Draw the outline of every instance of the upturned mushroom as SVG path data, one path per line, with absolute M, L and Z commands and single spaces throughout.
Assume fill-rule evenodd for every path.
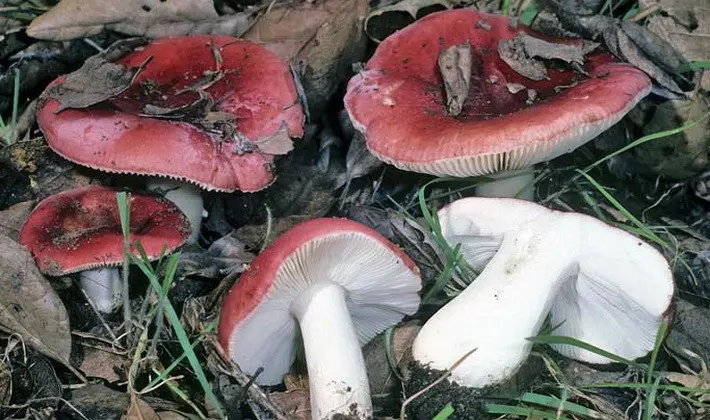
M 123 262 L 124 244 L 115 189 L 97 186 L 79 188 L 48 197 L 39 203 L 29 215 L 20 233 L 19 243 L 27 247 L 33 256 L 41 272 L 46 275 L 57 276 L 78 273 L 81 287 L 98 310 L 105 313 L 113 312 L 120 304 L 124 293 L 118 267 Z M 163 198 L 150 195 L 142 195 L 133 193 L 130 200 L 130 240 L 132 244 L 138 240 L 150 259 L 156 259 L 164 252 L 169 253 L 186 242 L 191 230 L 188 220 L 175 204 Z
M 413 357 L 422 368 L 445 371 L 469 351 L 475 350 L 452 370 L 449 381 L 464 387 L 481 389 L 502 383 L 513 375 L 528 357 L 532 344 L 527 338 L 536 335 L 548 315 L 557 335 L 572 337 L 632 361 L 652 351 L 659 325 L 669 320 L 674 284 L 668 262 L 656 249 L 630 233 L 583 214 L 558 212 L 524 200 L 474 197 L 457 200 L 439 211 L 442 233 L 451 246 L 459 244 L 462 255 L 480 274 L 463 292 L 436 312 L 423 326 L 413 345 Z M 553 345 L 554 349 L 563 355 L 580 361 L 602 364 L 612 362 L 608 358 L 572 345 Z
M 145 175 L 162 179 L 149 181 L 148 189 L 174 192 L 168 195 L 188 216 L 193 226 L 192 242 L 198 237 L 203 210 L 200 188 L 210 191 L 259 191 L 274 181 L 274 157 L 292 150 L 292 139 L 303 136 L 304 114 L 289 66 L 277 56 L 257 44 L 226 36 L 200 35 L 160 39 L 139 47 L 112 63 L 137 72 L 128 89 L 95 105 L 73 108 L 64 103 L 61 94 L 78 87 L 67 85 L 67 75 L 53 81 L 43 95 L 37 111 L 37 119 L 50 147 L 58 154 L 75 163 L 106 172 Z
M 401 169 L 440 176 L 497 176 L 498 180 L 479 187 L 478 195 L 505 197 L 521 196 L 530 199 L 534 191 L 531 187 L 534 179 L 532 166 L 574 150 L 603 132 L 618 121 L 651 91 L 651 81 L 646 74 L 632 66 L 616 62 L 612 55 L 598 51 L 584 56 L 589 50 L 582 40 L 544 36 L 506 17 L 468 9 L 457 9 L 430 14 L 385 39 L 361 71 L 349 81 L 344 102 L 354 126 L 365 135 L 367 147 L 374 156 Z M 520 39 L 549 48 L 546 54 L 572 61 L 578 67 L 558 65 L 564 60 L 540 60 L 522 44 Z
M 369 388 L 361 347 L 377 334 L 417 311 L 420 301 L 418 293 L 421 286 L 419 271 L 414 264 L 403 252 L 372 229 L 348 219 L 322 218 L 301 223 L 277 238 L 267 249 L 257 256 L 225 298 L 219 325 L 219 340 L 227 355 L 247 373 L 254 374 L 260 368 L 264 368 L 257 378 L 259 384 L 272 385 L 280 383 L 292 364 L 300 339 L 303 344 L 309 377 L 312 419 L 336 419 L 343 415 L 359 419 L 371 418 L 372 410 Z

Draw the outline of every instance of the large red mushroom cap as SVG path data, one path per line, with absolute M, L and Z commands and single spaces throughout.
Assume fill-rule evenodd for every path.
M 290 139 L 303 136 L 304 115 L 289 66 L 277 56 L 257 44 L 226 36 L 203 35 L 161 39 L 136 49 L 115 62 L 132 69 L 147 63 L 127 90 L 116 97 L 87 108 L 66 109 L 59 112 L 61 102 L 50 97 L 40 104 L 37 114 L 38 122 L 51 148 L 70 161 L 102 171 L 170 177 L 194 183 L 207 190 L 228 191 L 254 191 L 262 189 L 274 181 L 273 155 L 286 152 L 290 147 Z M 53 82 L 50 87 L 64 84 L 67 77 L 63 76 Z M 182 110 L 188 115 L 179 119 L 174 116 Z M 169 110 L 173 111 L 171 116 L 159 116 Z
M 515 24 L 507 17 L 466 9 L 432 13 L 385 39 L 362 71 L 349 81 L 344 103 L 356 128 L 365 133 L 369 150 L 381 160 L 403 169 L 436 175 L 474 176 L 525 168 L 568 152 L 590 140 L 618 121 L 650 91 L 651 81 L 643 72 L 629 65 L 614 62 L 611 54 L 595 53 L 586 57 L 584 68 L 587 75 L 571 70 L 547 69 L 548 78 L 536 82 L 514 71 L 498 54 L 498 45 L 503 40 L 510 40 L 523 33 L 552 42 L 574 44 L 580 40 L 553 38 L 539 34 L 520 24 Z M 448 113 L 442 77 L 436 61 L 444 49 L 470 42 L 472 61 L 469 92 L 460 114 L 454 117 Z M 529 90 L 535 90 L 535 99 L 530 101 Z
M 51 196 L 41 201 L 28 217 L 20 233 L 19 242 L 30 250 L 41 272 L 48 275 L 56 276 L 103 267 L 120 265 L 123 260 L 124 247 L 118 205 L 116 198 L 116 190 L 99 186 L 88 186 L 79 188 Z M 130 242 L 139 241 L 150 259 L 158 258 L 163 251 L 169 252 L 185 243 L 191 231 L 189 223 L 185 216 L 172 202 L 159 196 L 130 194 Z

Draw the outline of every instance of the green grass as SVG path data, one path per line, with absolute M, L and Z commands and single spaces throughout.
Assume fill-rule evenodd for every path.
M 546 419 L 604 419 L 605 413 L 568 399 L 571 393 L 583 404 L 585 393 L 592 393 L 601 388 L 634 389 L 641 400 L 639 406 L 642 420 L 649 420 L 657 417 L 658 396 L 666 392 L 679 393 L 686 402 L 696 407 L 709 407 L 699 399 L 710 390 L 670 384 L 665 378 L 665 372 L 659 371 L 656 363 L 669 325 L 661 324 L 649 362 L 644 363 L 628 360 L 573 338 L 553 335 L 548 331 L 529 339 L 538 346 L 542 346 L 543 355 L 550 371 L 556 365 L 546 354 L 545 345 L 556 343 L 576 346 L 601 355 L 624 365 L 639 378 L 637 382 L 594 384 L 572 387 L 566 384 L 561 369 L 551 374 L 559 380 L 557 384 L 548 384 L 548 388 L 557 390 L 558 395 L 524 392 L 517 396 L 507 395 L 508 402 L 495 399 L 485 405 L 489 413 L 506 417 L 535 416 Z M 652 243 L 671 255 L 670 261 L 680 261 L 692 273 L 691 269 L 678 255 L 681 251 L 677 245 L 679 241 L 669 233 L 671 227 L 662 225 L 652 225 L 632 213 L 605 187 L 590 174 L 593 169 L 604 170 L 603 164 L 613 157 L 646 143 L 685 131 L 695 126 L 710 116 L 708 112 L 697 120 L 677 128 L 644 136 L 576 171 L 563 185 L 563 190 L 543 199 L 543 203 L 551 204 L 566 194 L 578 192 L 587 208 L 576 211 L 587 212 L 608 223 L 621 228 Z M 434 210 L 430 207 L 432 202 L 448 202 L 461 198 L 461 193 L 473 187 L 469 184 L 462 187 L 449 188 L 447 192 L 427 195 L 427 191 L 435 184 L 452 184 L 451 179 L 438 179 L 428 183 L 419 189 L 417 196 L 418 206 L 422 214 L 424 227 L 430 234 L 434 243 L 443 249 L 444 260 L 439 276 L 422 301 L 428 301 L 448 290 L 462 290 L 460 284 L 451 282 L 453 275 L 458 274 L 469 281 L 474 281 L 475 273 L 461 268 L 467 264 L 461 257 L 456 244 L 447 243 L 441 232 L 441 226 Z M 625 223 L 607 219 L 601 200 L 608 204 L 626 219 Z M 454 414 L 454 408 L 448 403 L 434 419 L 445 419 Z M 413 207 L 398 206 L 401 211 L 411 219 Z M 456 294 L 446 293 L 446 300 Z M 471 181 L 456 179 L 457 183 Z
M 161 256 L 156 265 L 160 267 L 164 264 L 165 270 L 156 270 L 140 244 L 130 242 L 129 222 L 130 208 L 130 195 L 122 191 L 117 196 L 125 247 L 124 278 L 127 285 L 128 264 L 137 266 L 150 284 L 149 294 L 153 297 L 146 296 L 141 313 L 133 315 L 129 309 L 124 309 L 124 316 L 128 316 L 124 324 L 129 332 L 129 341 L 133 356 L 128 379 L 129 391 L 141 394 L 152 392 L 162 384 L 166 384 L 172 393 L 192 408 L 201 419 L 207 417 L 191 398 L 190 394 L 181 387 L 178 380 L 170 376 L 171 372 L 186 360 L 190 370 L 199 384 L 211 407 L 221 418 L 225 418 L 225 412 L 212 387 L 195 352 L 195 348 L 205 337 L 199 337 L 192 343 L 181 323 L 178 315 L 167 296 L 174 281 L 180 253 L 174 253 L 166 257 Z M 167 368 L 163 369 L 152 364 L 151 373 L 156 374 L 149 383 L 140 389 L 134 389 L 139 375 L 147 375 L 141 369 L 145 361 L 157 352 L 155 348 L 164 318 L 168 322 L 183 352 Z M 153 339 L 147 335 L 151 324 L 159 325 Z M 131 245 L 138 250 L 140 257 L 131 252 Z M 211 332 L 213 326 L 209 326 L 206 333 Z M 162 278 L 156 273 L 165 272 Z M 128 297 L 128 288 L 123 294 Z

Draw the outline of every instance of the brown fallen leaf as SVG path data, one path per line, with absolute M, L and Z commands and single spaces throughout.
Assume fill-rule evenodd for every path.
M 160 420 L 160 418 L 148 403 L 139 398 L 136 393 L 131 393 L 131 402 L 127 411 L 126 415 L 121 418 L 124 420 Z
M 34 38 L 59 41 L 90 36 L 98 33 L 104 29 L 111 30 L 126 34 L 154 38 L 192 34 L 220 34 L 238 36 L 249 27 L 252 19 L 249 13 L 222 16 L 218 15 L 211 0 L 125 0 L 114 2 L 102 0 L 63 0 L 47 12 L 34 19 L 25 32 Z
M 74 369 L 69 362 L 71 347 L 71 339 L 68 315 L 62 302 L 50 284 L 40 273 L 29 251 L 5 235 L 0 234 L 0 264 L 1 282 L 0 289 L 4 291 L 0 296 L 0 328 L 6 332 L 19 334 L 27 344 L 41 353 L 62 363 L 82 380 L 84 376 Z
M 218 279 L 243 272 L 246 266 L 255 256 L 246 250 L 245 244 L 238 239 L 233 232 L 213 242 L 206 251 L 202 249 L 198 251 L 185 250 L 180 255 L 178 267 L 175 276 L 178 280 L 188 276 L 197 276 L 207 278 Z
M 128 88 L 147 62 L 135 69 L 128 69 L 124 66 L 107 61 L 102 55 L 97 55 L 88 58 L 80 69 L 67 75 L 64 83 L 52 86 L 43 92 L 42 97 L 56 99 L 61 103 L 56 113 L 68 108 L 85 108 L 100 103 L 121 93 Z
M 710 109 L 706 100 L 699 95 L 691 100 L 669 100 L 655 106 L 648 111 L 647 115 L 642 121 L 642 134 L 647 135 L 673 129 L 692 122 L 700 120 L 697 125 L 682 132 L 651 141 L 634 148 L 626 157 L 632 159 L 640 170 L 653 176 L 661 175 L 670 179 L 679 180 L 684 180 L 697 175 L 707 169 L 710 157 L 708 151 L 710 147 L 710 122 L 708 118 L 701 119 Z
M 498 45 L 498 52 L 501 59 L 507 64 L 517 73 L 532 80 L 538 81 L 543 80 L 548 78 L 547 70 L 544 64 L 539 60 L 527 56 L 521 43 L 515 39 L 501 40 Z
M 346 156 L 346 171 L 338 177 L 338 180 L 335 185 L 336 188 L 346 185 L 353 180 L 370 174 L 382 167 L 384 163 L 378 159 L 367 149 L 365 137 L 361 132 L 357 131 L 352 136 Z M 347 191 L 348 187 L 346 187 L 341 197 L 347 196 Z
M 600 12 L 603 2 L 596 0 L 542 0 L 541 5 L 546 11 L 551 12 L 558 18 L 557 22 L 562 28 L 544 28 L 546 33 L 554 34 L 561 29 L 585 38 L 595 40 L 603 40 L 604 44 L 613 54 L 646 72 L 655 82 L 654 93 L 670 99 L 680 99 L 685 97 L 687 92 L 693 89 L 693 75 L 686 67 L 687 63 L 671 44 L 660 37 L 653 34 L 649 29 L 634 22 L 610 17 Z
M 467 40 L 464 44 L 458 45 L 453 45 L 440 52 L 437 62 L 443 80 L 446 96 L 447 109 L 449 114 L 453 116 L 459 115 L 463 109 L 464 103 L 469 94 L 472 60 L 470 42 Z
M 524 32 L 517 35 L 516 39 L 522 46 L 525 53 L 529 58 L 555 59 L 570 63 L 584 64 L 584 57 L 596 49 L 599 45 L 599 43 L 584 40 L 579 44 L 565 44 L 549 42 L 532 36 Z
M 269 394 L 270 399 L 287 415 L 290 420 L 311 420 L 310 401 L 310 397 L 308 385 L 308 378 L 300 375 L 289 374 L 284 377 L 284 382 L 287 390 L 283 392 L 273 392 Z
M 660 13 L 652 15 L 648 19 L 647 28 L 670 44 L 688 61 L 710 61 L 710 8 L 704 0 L 680 1 L 664 0 L 658 5 Z M 702 90 L 710 91 L 710 70 L 704 70 L 700 83 Z
M 580 65 L 584 64 L 584 57 L 598 47 L 598 43 L 586 41 L 575 45 L 556 43 L 546 41 L 532 36 L 526 33 L 520 33 L 513 39 L 500 41 L 498 48 L 499 54 L 504 61 L 520 74 L 533 80 L 542 80 L 547 78 L 547 70 L 543 60 L 559 60 Z
M 260 43 L 284 59 L 290 61 L 299 77 L 307 96 L 306 100 L 312 119 L 316 120 L 325 109 L 331 97 L 350 70 L 352 64 L 363 60 L 365 49 L 366 39 L 361 27 L 369 6 L 367 0 L 325 0 L 316 2 L 287 2 L 287 6 L 274 8 L 258 18 L 252 27 L 244 34 L 242 38 Z
M 100 349 L 86 346 L 85 348 L 83 360 L 79 368 L 89 377 L 94 377 L 101 378 L 109 382 L 115 382 L 122 379 L 117 373 L 123 371 L 127 361 L 125 357 L 111 352 Z
M 418 321 L 411 321 L 395 326 L 391 336 L 391 343 L 385 340 L 386 336 L 383 332 L 363 347 L 363 355 L 367 370 L 371 393 L 373 397 L 373 402 L 375 406 L 391 403 L 398 400 L 400 395 L 400 382 L 397 376 L 402 374 L 398 371 L 406 366 L 411 359 L 411 349 L 414 339 L 421 328 Z M 389 363 L 388 356 L 390 350 L 398 372 L 395 373 Z
M 19 237 L 19 233 L 27 217 L 36 203 L 33 201 L 26 201 L 14 205 L 4 210 L 0 211 L 0 234 L 4 234 L 16 242 Z
M 284 155 L 293 150 L 293 143 L 286 127 L 283 123 L 281 127 L 273 136 L 266 138 L 261 138 L 255 142 L 256 147 L 263 153 L 273 155 Z

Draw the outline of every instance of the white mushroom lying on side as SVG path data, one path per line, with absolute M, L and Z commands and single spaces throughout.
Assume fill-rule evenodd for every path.
M 465 387 L 480 388 L 496 385 L 512 377 L 528 357 L 533 343 L 526 338 L 536 335 L 549 313 L 556 335 L 573 337 L 627 359 L 641 358 L 653 349 L 655 337 L 660 324 L 668 321 L 674 288 L 672 273 L 666 260 L 656 249 L 626 231 L 608 225 L 587 215 L 554 211 L 527 201 L 497 198 L 463 198 L 440 210 L 438 214 L 443 234 L 451 246 L 461 244 L 462 255 L 475 268 L 483 271 L 473 283 L 427 321 L 413 344 L 413 356 L 421 366 L 444 371 L 450 368 L 467 352 L 477 349 L 454 369 L 449 380 Z M 590 363 L 609 363 L 610 359 L 580 348 L 568 345 L 553 345 L 554 349 L 565 356 Z

